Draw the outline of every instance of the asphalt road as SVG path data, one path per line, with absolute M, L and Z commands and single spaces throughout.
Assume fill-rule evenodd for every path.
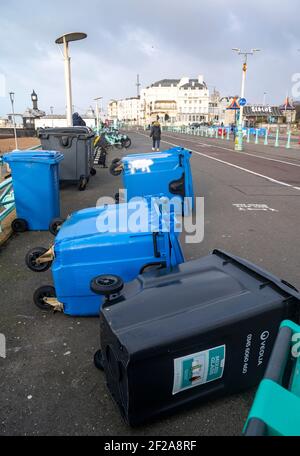
M 98 318 L 71 318 L 62 314 L 44 313 L 33 305 L 32 296 L 34 289 L 44 284 L 51 284 L 51 272 L 36 274 L 28 270 L 24 264 L 24 256 L 29 248 L 39 245 L 48 247 L 54 240 L 49 233 L 32 232 L 13 236 L 0 250 L 0 298 L 1 306 L 0 333 L 6 334 L 8 351 L 6 359 L 0 359 L 0 435 L 120 435 L 124 436 L 151 435 L 159 436 L 212 435 L 240 435 L 253 399 L 253 391 L 204 404 L 173 416 L 136 429 L 131 429 L 124 424 L 108 393 L 103 374 L 94 368 L 93 355 L 99 344 Z M 163 135 L 162 150 L 177 144 L 193 150 L 192 166 L 196 196 L 205 196 L 205 240 L 199 244 L 183 244 L 186 260 L 206 255 L 215 248 L 220 248 L 248 259 L 300 288 L 300 258 L 299 254 L 300 234 L 300 150 L 248 145 L 243 153 L 233 152 L 232 142 L 167 133 Z M 77 209 L 94 206 L 99 197 L 105 195 L 112 196 L 118 191 L 120 180 L 109 175 L 108 169 L 99 169 L 96 177 L 92 178 L 86 191 L 80 193 L 72 186 L 61 190 L 63 216 Z M 147 133 L 131 133 L 133 144 L 130 153 L 149 151 L 151 146 Z M 121 155 L 116 151 L 111 158 Z

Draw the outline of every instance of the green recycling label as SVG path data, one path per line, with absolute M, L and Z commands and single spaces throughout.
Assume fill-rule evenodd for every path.
M 224 372 L 226 348 L 224 345 L 175 359 L 174 360 L 174 379 L 173 394 L 176 394 L 182 391 L 222 378 Z

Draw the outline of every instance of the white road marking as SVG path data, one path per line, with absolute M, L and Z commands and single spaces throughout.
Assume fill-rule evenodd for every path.
M 194 153 L 198 155 L 221 163 L 235 168 L 248 173 L 262 178 L 274 183 L 294 189 L 300 191 L 300 187 L 297 187 L 287 183 L 280 181 L 277 180 L 270 177 L 250 170 L 239 166 L 214 157 L 208 155 L 192 149 L 188 149 L 190 150 Z M 177 147 L 181 147 L 181 145 L 162 140 L 164 143 Z M 147 135 L 143 134 L 144 133 L 136 132 L 139 134 L 143 136 L 148 137 Z M 177 139 L 179 138 L 174 138 Z
M 281 163 L 293 166 L 300 167 L 300 164 L 297 164 L 277 159 L 273 158 L 265 157 L 260 156 L 260 155 L 248 153 L 244 151 L 243 151 L 241 155 L 241 156 L 246 155 L 255 157 L 260 159 L 272 161 Z M 201 145 L 201 147 L 205 147 L 205 146 L 209 147 L 213 147 L 233 152 L 233 149 L 227 148 L 223 146 L 207 144 L 205 143 L 200 143 L 197 141 L 191 140 L 184 138 L 185 141 L 196 143 Z M 168 135 L 163 135 L 174 139 L 180 139 L 180 138 Z
M 275 212 L 279 212 L 278 210 L 271 208 L 268 205 L 264 204 L 252 204 L 254 203 L 247 204 L 241 203 L 243 204 L 234 204 L 232 205 L 240 210 L 238 211 L 264 211 Z

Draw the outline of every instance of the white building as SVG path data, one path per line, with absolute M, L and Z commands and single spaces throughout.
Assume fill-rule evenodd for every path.
M 141 118 L 144 124 L 149 124 L 159 116 L 161 121 L 177 125 L 187 124 L 195 122 L 208 122 L 209 114 L 209 91 L 205 82 L 204 83 L 203 75 L 199 75 L 197 79 L 191 79 L 187 77 L 183 77 L 180 79 L 165 79 L 158 81 L 141 91 Z

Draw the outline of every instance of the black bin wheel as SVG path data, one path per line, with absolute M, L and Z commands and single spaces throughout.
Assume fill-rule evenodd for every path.
M 124 141 L 124 147 L 127 149 L 131 146 L 132 142 L 130 138 L 128 136 Z
M 25 257 L 25 262 L 28 268 L 33 271 L 36 272 L 43 272 L 47 271 L 50 267 L 52 263 L 52 261 L 47 262 L 39 264 L 35 261 L 42 255 L 44 254 L 49 250 L 43 247 L 35 247 L 28 251 L 28 252 Z
M 22 233 L 27 231 L 28 229 L 28 224 L 26 220 L 24 219 L 18 218 L 14 220 L 11 225 L 12 229 L 15 233 Z
M 53 307 L 52 306 L 44 302 L 44 300 L 43 300 L 45 297 L 54 298 L 56 297 L 56 292 L 54 287 L 52 286 L 42 286 L 35 291 L 33 296 L 34 304 L 38 307 L 43 310 L 49 310 Z
M 102 352 L 103 351 L 99 350 L 94 354 L 94 364 L 96 368 L 102 371 L 104 371 L 103 360 Z
M 118 204 L 119 204 L 120 200 L 120 193 L 118 192 L 116 193 L 114 199 L 115 197 L 115 203 Z
M 97 173 L 96 169 L 95 168 L 91 168 L 90 172 L 91 176 L 95 176 Z
M 114 159 L 109 169 L 110 173 L 114 176 L 118 176 L 122 173 L 122 169 L 117 170 L 116 168 L 117 168 L 121 166 L 121 159 Z
M 78 188 L 79 191 L 84 191 L 86 189 L 88 181 L 87 178 L 82 176 L 79 181 Z
M 56 218 L 52 220 L 49 226 L 49 229 L 50 233 L 56 236 L 59 230 L 59 229 L 65 221 L 65 219 L 61 218 Z
M 124 282 L 123 281 L 119 276 L 113 275 L 102 275 L 95 277 L 91 282 L 90 287 L 92 291 L 96 294 L 107 296 L 118 293 L 122 290 L 124 286 Z

